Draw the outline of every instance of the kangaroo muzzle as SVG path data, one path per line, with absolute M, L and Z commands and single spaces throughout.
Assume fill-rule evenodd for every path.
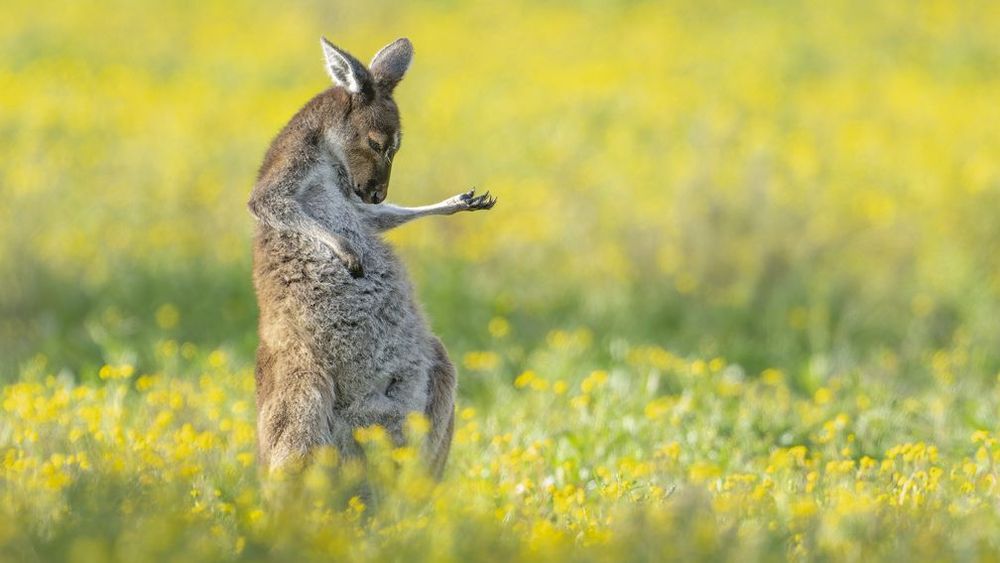
M 373 204 L 378 204 L 386 199 L 388 187 L 387 183 L 381 183 L 376 179 L 372 179 L 367 184 L 360 195 L 363 201 Z

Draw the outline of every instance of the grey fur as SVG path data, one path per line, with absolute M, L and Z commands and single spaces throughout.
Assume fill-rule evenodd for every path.
M 260 311 L 256 377 L 258 455 L 263 466 L 272 468 L 307 457 L 314 447 L 333 444 L 345 458 L 362 454 L 352 435 L 355 428 L 378 424 L 386 428 L 396 443 L 403 443 L 404 422 L 410 412 L 426 413 L 432 427 L 422 448 L 430 471 L 440 477 L 449 451 L 453 427 L 456 372 L 440 340 L 432 334 L 417 303 L 403 265 L 378 234 L 418 217 L 492 208 L 496 199 L 467 192 L 433 205 L 413 208 L 363 202 L 358 174 L 365 156 L 351 140 L 380 133 L 380 139 L 398 138 L 398 118 L 388 90 L 377 87 L 372 99 L 362 99 L 339 86 L 323 92 L 303 107 L 276 138 L 266 156 L 248 205 L 257 222 L 254 244 L 254 283 Z M 387 190 L 388 170 L 371 182 Z

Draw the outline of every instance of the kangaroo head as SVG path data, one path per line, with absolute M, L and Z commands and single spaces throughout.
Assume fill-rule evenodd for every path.
M 386 198 L 393 157 L 399 148 L 401 139 L 400 119 L 398 109 L 392 97 L 393 90 L 403 77 L 412 59 L 413 51 L 410 41 L 405 38 L 399 39 L 381 49 L 373 58 L 368 69 L 351 55 L 323 38 L 321 42 L 329 75 L 342 94 L 344 111 L 340 120 L 333 123 L 328 136 L 348 170 L 354 192 L 366 203 L 379 203 Z

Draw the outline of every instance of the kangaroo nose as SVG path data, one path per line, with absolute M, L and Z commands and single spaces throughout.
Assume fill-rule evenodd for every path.
M 373 204 L 377 204 L 384 200 L 385 195 L 381 193 L 377 192 L 374 192 L 371 197 L 372 201 Z

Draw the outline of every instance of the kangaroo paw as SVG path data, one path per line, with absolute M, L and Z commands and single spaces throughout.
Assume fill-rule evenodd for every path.
M 487 210 L 492 208 L 497 201 L 495 197 L 491 197 L 489 191 L 483 194 L 477 196 L 474 189 L 457 196 L 458 200 L 462 205 L 465 210 Z

